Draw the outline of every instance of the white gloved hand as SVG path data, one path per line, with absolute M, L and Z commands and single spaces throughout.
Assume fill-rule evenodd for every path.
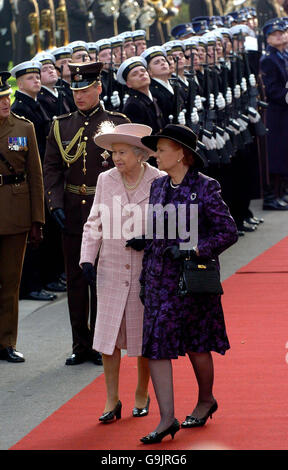
M 248 110 L 249 111 L 254 114 L 252 115 L 249 113 L 248 112 L 249 119 L 251 123 L 257 123 L 261 118 L 260 114 L 258 112 L 255 108 L 251 107 L 249 107 Z
M 199 120 L 199 116 L 197 110 L 198 109 L 194 107 L 190 116 L 190 117 L 192 124 L 198 124 Z
M 240 134 L 240 130 L 236 129 L 234 126 L 230 125 L 227 127 L 230 131 L 231 131 L 236 135 Z
M 218 149 L 222 149 L 225 145 L 225 140 L 219 135 L 221 134 L 216 133 L 216 148 Z
M 232 102 L 233 97 L 232 95 L 232 91 L 230 87 L 228 87 L 226 93 L 226 102 L 227 104 L 231 104 Z
M 129 94 L 126 93 L 123 98 L 123 105 L 125 105 L 129 97 Z
M 181 111 L 178 116 L 178 123 L 182 125 L 185 125 L 186 124 L 185 115 L 184 111 Z
M 244 76 L 241 81 L 241 88 L 243 92 L 246 92 L 247 90 L 247 82 Z
M 241 90 L 240 85 L 236 85 L 234 89 L 234 97 L 236 98 L 240 98 L 241 96 Z
M 100 100 L 100 103 L 103 109 L 105 110 L 105 108 L 104 101 L 102 100 Z
M 215 105 L 215 102 L 214 95 L 211 93 L 209 97 L 209 109 L 213 109 Z
M 240 118 L 237 118 L 237 121 L 240 126 L 240 132 L 244 131 L 244 129 L 245 131 L 248 125 L 245 121 Z
M 256 79 L 254 74 L 250 74 L 249 77 L 249 82 L 252 87 L 255 87 L 256 85 Z
M 230 139 L 230 137 L 227 131 L 225 131 L 224 134 L 223 138 L 225 142 L 229 141 Z
M 210 138 L 209 138 L 204 135 L 203 134 L 202 140 L 201 138 L 203 144 L 204 144 L 207 150 L 212 150 L 216 149 L 216 142 L 214 137 Z
M 198 111 L 203 109 L 203 107 L 202 100 L 200 95 L 196 95 L 194 102 L 194 105 Z
M 110 99 L 111 103 L 114 108 L 116 108 L 120 106 L 120 99 L 118 91 L 114 91 Z
M 30 34 L 32 35 L 26 36 L 26 43 L 30 45 L 31 47 L 34 43 L 34 34 Z
M 225 108 L 226 103 L 222 93 L 219 93 L 217 96 L 216 100 L 216 104 L 218 108 L 219 109 L 221 110 Z

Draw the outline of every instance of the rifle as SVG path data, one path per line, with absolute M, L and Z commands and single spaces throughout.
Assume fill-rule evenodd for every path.
M 181 109 L 180 102 L 180 88 L 179 81 L 178 64 L 179 58 L 175 56 L 174 61 L 176 62 L 175 77 L 171 77 L 172 85 L 174 92 L 174 99 L 173 114 L 173 118 L 172 122 L 175 124 L 178 124 L 178 117 Z
M 197 85 L 195 80 L 194 59 L 194 54 L 192 50 L 192 47 L 190 45 L 190 68 L 188 73 L 187 74 L 187 78 L 189 85 L 188 103 L 188 107 L 187 114 L 188 114 L 187 121 L 188 125 L 197 135 L 199 134 L 200 126 L 199 124 L 193 124 L 191 121 L 191 114 L 193 110 L 194 106 L 195 99 L 197 94 Z
M 108 73 L 108 81 L 107 94 L 107 98 L 110 103 L 111 108 L 112 110 L 113 108 L 113 106 L 111 102 L 111 98 L 113 91 L 113 78 L 114 74 L 113 61 L 113 50 L 111 46 L 111 48 L 110 61 Z M 107 105 L 107 109 L 110 109 L 108 106 Z
M 251 71 L 248 56 L 244 46 L 243 46 L 242 50 L 242 54 L 244 63 L 244 75 L 246 79 L 247 83 L 248 93 L 248 107 L 253 108 L 257 111 L 258 105 L 265 109 L 269 106 L 267 103 L 258 99 L 259 91 L 256 85 L 251 85 L 249 78 L 251 74 Z M 261 119 L 258 122 L 254 123 L 255 133 L 258 136 L 264 136 L 267 132 L 266 127 Z M 252 117 L 256 117 L 256 113 L 254 113 L 249 109 L 247 111 Z
M 241 132 L 243 137 L 244 145 L 248 144 L 253 142 L 253 138 L 248 128 L 248 125 L 250 121 L 248 115 L 248 108 L 249 106 L 247 89 L 245 92 L 241 86 L 240 109 L 240 113 L 239 117 L 247 124 L 246 129 Z M 238 78 L 238 82 L 242 85 L 243 78 L 246 80 L 243 73 L 243 60 L 241 56 L 240 46 L 241 42 L 242 34 L 240 31 L 238 38 L 238 45 L 236 57 L 237 71 Z M 243 47 L 243 42 L 242 45 Z
M 208 60 L 208 48 L 206 45 L 206 60 L 204 65 L 203 63 L 204 71 L 205 95 L 206 99 L 202 131 L 203 136 L 207 137 L 209 139 L 213 138 L 213 133 L 215 129 L 214 121 L 216 120 L 216 113 L 214 109 L 210 109 L 210 97 L 211 93 L 210 80 L 210 72 Z M 209 163 L 214 165 L 220 163 L 218 151 L 215 149 L 206 149 L 207 159 Z
M 59 85 L 55 86 L 55 87 L 58 91 L 57 113 L 57 116 L 62 115 L 64 110 L 63 109 L 63 99 L 65 95 L 64 89 L 65 91 L 65 87 L 63 84 L 63 65 L 61 65 L 60 70 L 60 74 Z
M 225 142 L 225 114 L 226 103 L 223 109 L 215 109 L 215 121 L 216 141 L 219 142 L 218 151 L 220 155 L 222 164 L 230 163 L 230 158 L 233 153 L 233 147 L 227 135 L 226 136 L 227 138 Z M 216 97 L 215 102 L 220 94 L 219 79 L 219 73 L 217 68 L 216 51 L 216 46 L 214 46 L 213 51 L 213 65 L 212 69 L 213 89 L 214 97 Z M 219 135 L 223 139 L 224 143 L 220 140 Z

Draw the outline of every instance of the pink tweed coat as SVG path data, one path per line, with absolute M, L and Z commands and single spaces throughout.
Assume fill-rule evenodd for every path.
M 127 350 L 128 356 L 141 356 L 142 350 L 143 306 L 139 298 L 140 285 L 139 280 L 142 267 L 143 251 L 139 252 L 125 246 L 126 240 L 145 233 L 145 207 L 149 202 L 150 187 L 153 181 L 164 173 L 146 163 L 145 173 L 138 187 L 131 193 L 129 200 L 119 171 L 115 168 L 101 173 L 98 178 L 95 196 L 91 211 L 83 230 L 80 263 L 89 262 L 94 263 L 99 252 L 97 272 L 97 316 L 94 337 L 93 348 L 110 356 L 114 350 L 124 312 L 126 316 Z

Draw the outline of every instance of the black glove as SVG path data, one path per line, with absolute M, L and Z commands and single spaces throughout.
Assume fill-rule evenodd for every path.
M 64 230 L 66 217 L 65 216 L 64 210 L 60 208 L 57 208 L 52 211 L 52 215 L 62 230 Z
M 141 301 L 144 306 L 145 306 L 145 285 L 141 285 L 139 296 Z
M 92 263 L 86 262 L 82 264 L 82 266 L 83 274 L 86 280 L 89 285 L 94 286 L 96 285 L 96 272 L 94 267 Z
M 135 250 L 138 251 L 142 251 L 145 247 L 146 239 L 145 241 L 145 236 L 141 235 L 143 236 L 137 237 L 135 237 L 131 239 L 126 241 L 126 247 L 130 247 Z

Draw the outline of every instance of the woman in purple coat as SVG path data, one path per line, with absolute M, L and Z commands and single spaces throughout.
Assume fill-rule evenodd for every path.
M 219 182 L 199 172 L 203 165 L 201 157 L 196 153 L 197 137 L 188 127 L 170 124 L 156 135 L 148 136 L 141 139 L 144 144 L 155 152 L 159 169 L 165 171 L 169 174 L 156 180 L 152 183 L 150 194 L 150 209 L 147 227 L 152 226 L 152 234 L 148 232 L 140 281 L 142 288 L 142 300 L 145 305 L 142 355 L 148 358 L 151 376 L 160 412 L 161 421 L 154 431 L 141 439 L 142 443 L 149 444 L 161 441 L 165 435 L 171 434 L 172 439 L 181 426 L 174 415 L 173 377 L 171 360 L 183 356 L 187 353 L 195 373 L 199 389 L 197 405 L 181 424 L 183 428 L 202 426 L 218 407 L 212 391 L 214 375 L 213 362 L 211 350 L 224 355 L 226 350 L 230 348 L 226 332 L 220 295 L 212 294 L 188 294 L 181 298 L 177 293 L 182 256 L 187 248 L 196 256 L 208 259 L 216 259 L 218 265 L 218 255 L 237 241 L 237 228 L 228 208 L 221 198 Z M 192 237 L 187 231 L 195 213 L 198 214 L 198 228 Z M 164 237 L 159 232 L 161 209 L 163 217 Z M 173 236 L 173 220 L 177 220 L 176 232 Z M 178 218 L 169 218 L 175 208 Z M 184 235 L 183 230 L 183 209 L 185 207 Z

